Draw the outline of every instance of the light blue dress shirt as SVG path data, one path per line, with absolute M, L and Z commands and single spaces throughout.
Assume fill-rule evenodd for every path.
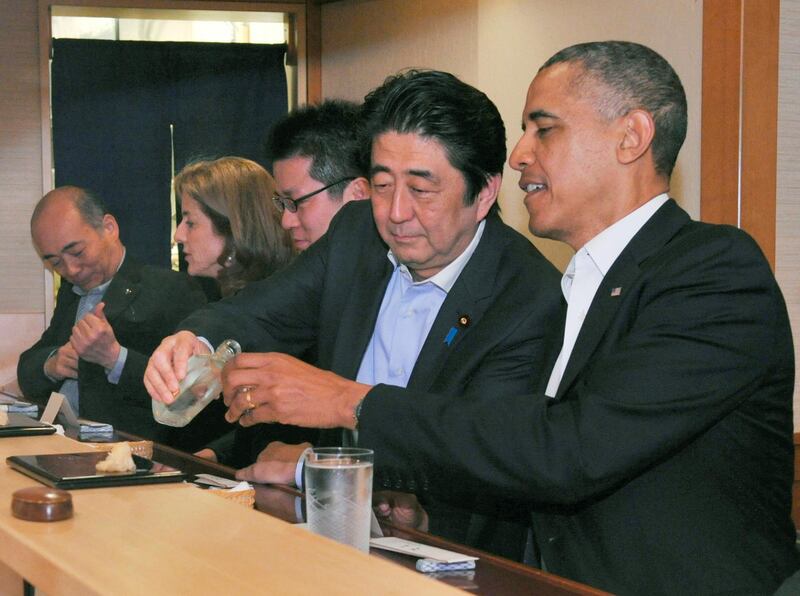
M 390 250 L 387 256 L 395 267 L 383 298 L 372 337 L 362 360 L 356 379 L 360 383 L 372 385 L 380 383 L 406 387 L 423 345 L 443 303 L 479 243 L 485 224 L 482 220 L 469 246 L 456 259 L 432 277 L 421 281 L 414 281 L 407 266 L 399 263 Z
M 387 255 L 394 268 L 382 302 L 371 339 L 364 355 L 356 378 L 357 382 L 370 385 L 383 384 L 406 387 L 423 345 L 445 299 L 478 246 L 485 227 L 485 221 L 481 221 L 471 242 L 463 252 L 440 272 L 425 280 L 415 282 L 407 266 L 399 263 L 390 250 Z M 303 456 L 295 466 L 295 483 L 302 489 Z M 357 443 L 357 432 L 352 430 L 353 443 Z

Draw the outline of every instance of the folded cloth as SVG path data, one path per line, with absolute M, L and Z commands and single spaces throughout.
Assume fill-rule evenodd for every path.
M 79 435 L 105 435 L 112 434 L 114 430 L 113 426 L 111 424 L 99 423 L 80 423 Z
M 34 418 L 38 417 L 38 406 L 34 404 L 17 400 L 16 400 L 11 403 L 6 403 L 0 404 L 0 410 L 12 413 L 20 413 Z
M 227 489 L 233 492 L 238 491 L 249 490 L 253 488 L 248 482 L 233 480 L 210 474 L 201 473 L 195 476 L 194 483 L 203 487 L 210 487 L 223 489 Z
M 476 565 L 474 560 L 455 562 L 450 563 L 428 558 L 417 559 L 416 565 L 416 569 L 421 572 L 426 573 L 449 571 L 459 571 L 475 569 Z

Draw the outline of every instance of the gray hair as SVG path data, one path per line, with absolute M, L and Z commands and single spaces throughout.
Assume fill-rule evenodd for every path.
M 680 149 L 686 137 L 687 121 L 687 106 L 685 93 L 679 77 L 667 61 L 652 49 L 637 43 L 620 41 L 606 41 L 577 44 L 559 51 L 540 67 L 540 71 L 559 63 L 577 63 L 583 70 L 572 82 L 577 91 L 589 91 L 586 84 L 600 83 L 608 90 L 597 101 L 598 112 L 609 119 L 620 117 L 635 109 L 641 109 L 650 113 L 655 123 L 655 132 L 652 147 L 656 172 L 668 178 L 672 172 Z

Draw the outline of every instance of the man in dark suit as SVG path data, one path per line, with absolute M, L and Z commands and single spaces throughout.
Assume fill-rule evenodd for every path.
M 505 130 L 497 109 L 483 93 L 442 72 L 411 72 L 392 78 L 365 100 L 363 123 L 372 189 L 372 201 L 346 204 L 333 220 L 327 234 L 304 251 L 285 271 L 247 288 L 235 297 L 205 308 L 181 324 L 185 330 L 165 340 L 149 361 L 145 382 L 155 398 L 170 402 L 190 353 L 207 350 L 197 334 L 214 343 L 231 335 L 248 351 L 280 352 L 284 355 L 253 353 L 237 358 L 237 366 L 252 374 L 250 396 L 254 406 L 267 388 L 273 363 L 292 368 L 302 392 L 389 382 L 411 402 L 421 392 L 432 392 L 449 399 L 469 391 L 494 395 L 533 390 L 534 372 L 548 370 L 558 346 L 544 338 L 548 326 L 561 324 L 562 311 L 557 272 L 527 240 L 500 221 L 495 204 L 505 157 Z M 439 515 L 428 502 L 431 531 L 463 539 L 468 513 L 458 521 L 448 514 Z M 283 480 L 294 478 L 296 455 L 283 462 Z M 316 368 L 291 357 L 315 349 Z M 241 423 L 272 421 L 255 409 Z M 465 499 L 466 510 L 474 504 Z
M 205 302 L 201 292 L 185 275 L 141 265 L 125 254 L 116 220 L 95 196 L 78 187 L 60 187 L 45 195 L 36 206 L 31 222 L 33 244 L 46 266 L 60 275 L 62 281 L 51 323 L 37 343 L 21 355 L 18 364 L 18 381 L 24 394 L 32 399 L 45 400 L 53 390 L 63 392 L 82 418 L 113 424 L 115 428 L 150 438 L 162 439 L 161 427 L 153 419 L 150 399 L 142 383 L 147 358 L 163 337 L 184 317 Z
M 270 388 L 257 396 L 262 417 L 308 425 L 359 427 L 359 445 L 374 448 L 376 467 L 416 476 L 419 487 L 445 492 L 455 472 L 475 490 L 527 499 L 532 511 L 536 544 L 547 570 L 618 594 L 767 594 L 799 567 L 791 519 L 793 350 L 785 304 L 769 266 L 754 241 L 740 229 L 694 222 L 667 195 L 670 175 L 686 131 L 686 99 L 677 74 L 662 57 L 642 45 L 625 42 L 600 42 L 575 45 L 556 54 L 540 69 L 529 89 L 523 116 L 523 134 L 509 161 L 518 170 L 533 233 L 566 242 L 577 251 L 561 283 L 569 304 L 560 354 L 541 394 L 472 395 L 448 401 L 432 394 L 409 400 L 391 386 L 337 387 L 336 395 L 321 391 L 318 399 L 299 399 L 276 360 Z M 248 376 L 234 366 L 228 371 L 224 391 L 232 413 L 238 415 L 246 404 L 236 390 Z

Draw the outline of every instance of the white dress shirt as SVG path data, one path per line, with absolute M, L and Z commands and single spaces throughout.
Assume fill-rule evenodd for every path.
M 545 393 L 549 397 L 555 397 L 562 377 L 589 308 L 599 287 L 610 268 L 633 237 L 669 198 L 667 194 L 663 192 L 601 232 L 584 245 L 572 258 L 562 279 L 562 291 L 568 304 L 562 348 L 551 374 Z

